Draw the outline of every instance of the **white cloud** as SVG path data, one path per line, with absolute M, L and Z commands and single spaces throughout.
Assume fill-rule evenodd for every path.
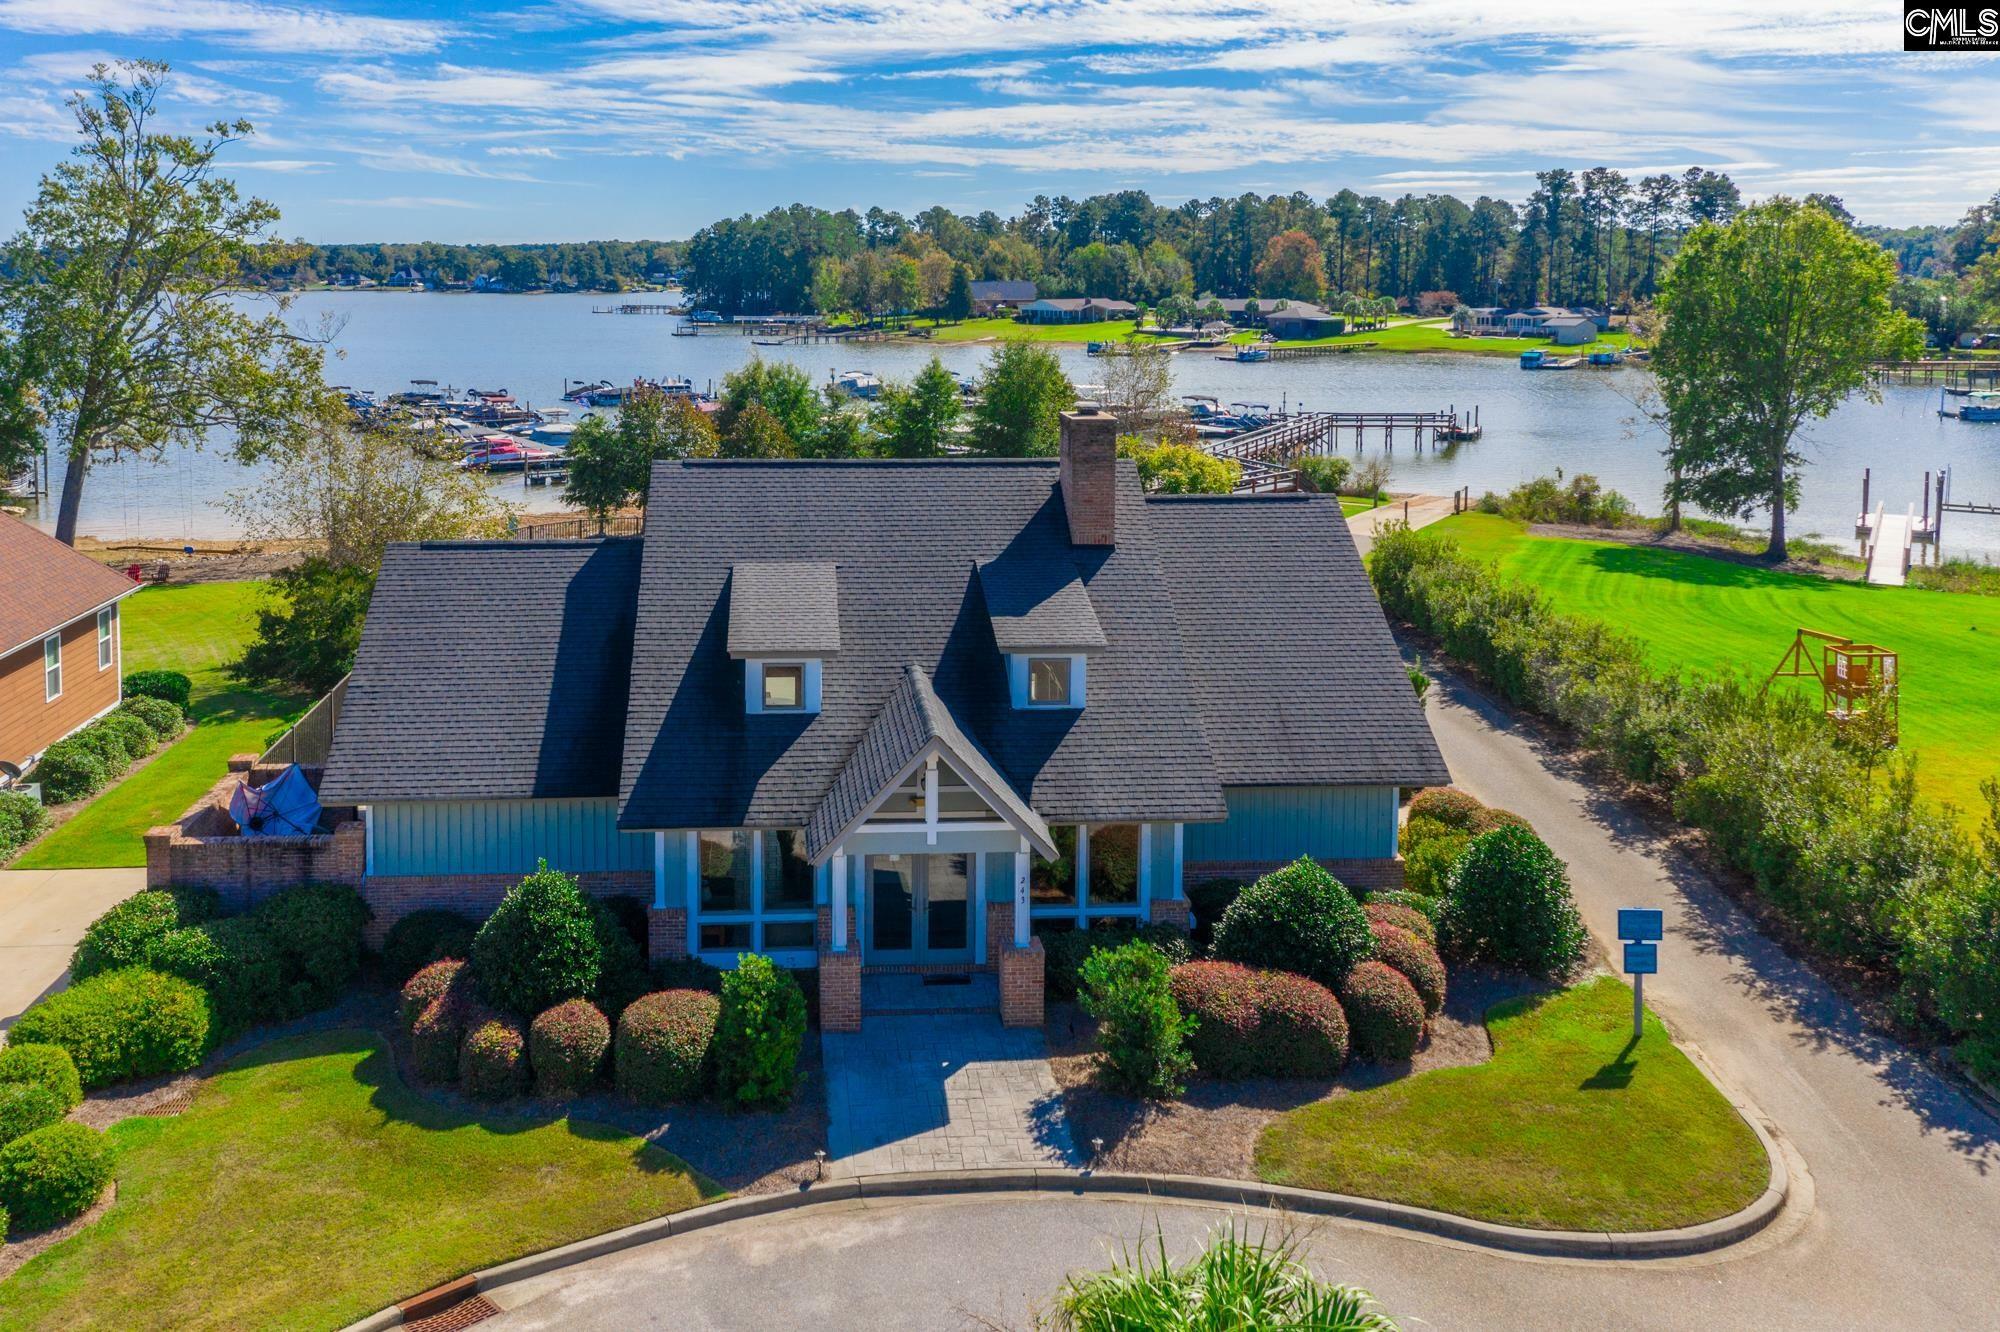
M 256 49 L 332 53 L 415 53 L 437 49 L 455 29 L 441 22 L 346 13 L 334 10 L 259 3 L 248 0 L 0 0 L 0 26 L 23 32 L 57 35 L 108 35 L 128 37 L 201 36 Z
M 409 210 L 424 210 L 440 208 L 463 209 L 477 209 L 487 205 L 448 197 L 400 195 L 374 198 L 356 198 L 346 197 L 329 199 L 329 203 L 339 206 Z

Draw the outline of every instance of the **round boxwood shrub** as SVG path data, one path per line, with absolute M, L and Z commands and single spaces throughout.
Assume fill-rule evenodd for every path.
M 26 1134 L 63 1119 L 68 1109 L 57 1091 L 31 1082 L 0 1084 L 0 1147 Z
M 777 1104 L 789 1101 L 797 1085 L 797 1064 L 806 1029 L 806 1002 L 796 979 L 763 955 L 739 954 L 737 967 L 723 976 L 720 1012 L 716 1032 L 716 1083 L 719 1094 L 743 1104 Z
M 255 906 L 248 916 L 269 935 L 283 979 L 284 997 L 282 1016 L 297 1017 L 333 1003 L 359 975 L 364 949 L 363 932 L 372 914 L 355 889 L 343 884 L 315 883 L 286 888 Z
M 460 1055 L 458 1072 L 462 1091 L 480 1099 L 501 1099 L 519 1094 L 527 1089 L 530 1073 L 526 1034 L 519 1023 L 508 1015 L 481 1008 L 468 1017 Z
M 628 1006 L 618 1020 L 614 1051 L 614 1082 L 619 1093 L 643 1103 L 657 1105 L 695 1098 L 705 1092 L 712 1079 L 715 1037 L 721 1009 L 719 997 L 704 990 L 680 989 L 645 995 Z
M 185 712 L 190 705 L 191 695 L 191 681 L 184 673 L 168 670 L 145 670 L 125 674 L 122 683 L 122 693 L 125 698 L 145 697 L 165 700 Z
M 1373 940 L 1359 902 L 1329 872 L 1308 858 L 1302 858 L 1257 880 L 1237 896 L 1216 926 L 1213 952 L 1218 959 L 1304 975 L 1332 988 L 1352 966 L 1370 956 Z
M 200 986 L 210 998 L 213 1016 L 210 1038 L 214 1044 L 282 1013 L 287 1001 L 277 947 L 264 925 L 249 917 L 231 917 L 174 929 L 156 941 L 148 954 L 149 966 Z
M 471 955 L 471 946 L 478 927 L 476 922 L 460 912 L 442 908 L 425 908 L 403 915 L 388 928 L 382 951 L 384 971 L 390 980 L 400 985 L 428 965 L 444 959 L 468 959 Z
M 12 1041 L 0 1049 L 0 1085 L 26 1084 L 46 1087 L 57 1094 L 66 1113 L 82 1101 L 82 1085 L 74 1062 L 66 1050 L 53 1045 Z
M 411 1050 L 413 1067 L 420 1080 L 433 1083 L 447 1083 L 458 1077 L 460 1053 L 466 1031 L 468 1015 L 475 1007 L 470 998 L 470 987 L 461 983 L 447 988 L 421 1012 L 411 1027 Z
M 1361 963 L 1350 972 L 1338 993 L 1348 1021 L 1356 1057 L 1368 1062 L 1391 1063 L 1408 1060 L 1420 1043 L 1426 1020 L 1423 1002 L 1407 978 L 1384 962 L 1370 961 Z
M 145 964 L 154 944 L 181 924 L 181 903 L 168 891 L 148 890 L 136 894 L 112 906 L 89 925 L 71 957 L 69 971 L 73 983 L 108 971 Z
M 537 1092 L 545 1096 L 571 1096 L 588 1090 L 595 1080 L 611 1040 L 611 1027 L 604 1014 L 585 999 L 573 999 L 552 1007 L 536 1017 L 529 1029 L 528 1050 Z
M 44 800 L 51 804 L 63 804 L 84 798 L 101 789 L 111 778 L 112 770 L 97 747 L 84 742 L 80 736 L 73 736 L 50 745 L 37 762 L 32 777 L 42 786 Z
M 0 856 L 4 856 L 27 843 L 42 832 L 52 818 L 38 799 L 21 791 L 0 791 Z
M 1434 947 L 1411 931 L 1392 924 L 1372 922 L 1376 941 L 1376 960 L 1388 965 L 1407 979 L 1422 1001 L 1426 1016 L 1433 1016 L 1441 1010 L 1446 996 L 1446 970 Z
M 0 1148 L 0 1199 L 15 1226 L 27 1230 L 40 1230 L 63 1223 L 87 1210 L 98 1198 L 111 1178 L 111 1158 L 102 1132 L 74 1122 L 59 1122 L 37 1129 Z
M 1411 798 L 1407 807 L 1408 821 L 1413 822 L 1419 819 L 1429 819 L 1455 830 L 1465 831 L 1475 816 L 1486 808 L 1483 802 L 1454 786 L 1423 788 Z
M 127 698 L 114 715 L 133 717 L 147 727 L 156 742 L 176 738 L 185 727 L 185 717 L 181 708 L 169 700 L 146 696 Z
M 1539 837 L 1521 827 L 1504 826 L 1475 839 L 1455 870 L 1438 916 L 1439 938 L 1450 955 L 1558 979 L 1572 971 L 1584 957 L 1587 935 L 1571 894 L 1565 865 Z
M 108 780 L 119 776 L 136 756 L 126 746 L 126 735 L 119 729 L 106 727 L 102 720 L 78 732 L 71 738 L 97 754 L 103 762 Z
M 1488 807 L 1478 812 L 1469 823 L 1466 832 L 1474 838 L 1502 827 L 1513 827 L 1533 832 L 1533 825 L 1523 817 L 1508 810 Z
M 1412 908 L 1371 898 L 1364 906 L 1364 912 L 1372 927 L 1390 926 L 1408 931 L 1435 949 L 1435 926 L 1428 916 Z
M 95 976 L 38 1002 L 21 1015 L 9 1033 L 10 1040 L 60 1046 L 73 1058 L 83 1088 L 90 1089 L 129 1079 L 185 1071 L 197 1064 L 207 1047 L 211 1019 L 209 998 L 200 988 L 180 978 L 142 968 L 128 968 Z
M 1205 1076 L 1222 1079 L 1253 1077 L 1329 1077 L 1337 1073 L 1347 1056 L 1349 1039 L 1345 1016 L 1333 993 L 1316 982 L 1289 973 L 1257 970 L 1226 962 L 1190 962 L 1173 968 L 1172 987 L 1176 1003 L 1198 1023 L 1187 1044 L 1196 1066 Z
M 1451 873 L 1470 845 L 1472 840 L 1467 834 L 1454 832 L 1421 843 L 1405 853 L 1405 882 L 1411 891 L 1432 898 L 1440 897 L 1445 890 Z
M 566 999 L 587 996 L 595 990 L 601 971 L 601 952 L 595 914 L 573 877 L 549 869 L 543 861 L 537 871 L 509 890 L 502 902 L 475 935 L 471 959 L 480 996 L 491 1004 L 517 1014 L 532 1015 Z
M 1456 835 L 1463 835 L 1462 830 L 1454 828 L 1434 817 L 1428 815 L 1409 818 L 1400 830 L 1398 840 L 1400 853 L 1406 858 L 1417 848 L 1429 842 Z
M 457 985 L 464 986 L 461 976 L 466 963 L 456 959 L 443 959 L 422 967 L 404 983 L 399 995 L 399 1015 L 405 1031 L 413 1030 L 418 1019 L 432 1003 Z
M 159 737 L 142 719 L 121 711 L 116 711 L 97 722 L 95 727 L 113 735 L 126 755 L 128 763 L 151 753 Z

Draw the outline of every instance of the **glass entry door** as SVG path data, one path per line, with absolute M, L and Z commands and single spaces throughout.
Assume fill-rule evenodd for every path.
M 923 855 L 880 855 L 867 857 L 869 894 L 867 962 L 882 964 L 971 962 L 971 887 L 973 856 L 965 854 L 927 854 Z

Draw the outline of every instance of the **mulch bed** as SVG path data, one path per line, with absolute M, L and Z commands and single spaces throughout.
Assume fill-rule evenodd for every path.
M 1466 968 L 1451 973 L 1446 1008 L 1432 1021 L 1427 1040 L 1409 1063 L 1401 1065 L 1351 1065 L 1334 1080 L 1276 1079 L 1221 1081 L 1191 1077 L 1184 1097 L 1170 1102 L 1151 1102 L 1106 1088 L 1096 1077 L 1095 1022 L 1072 1003 L 1051 1004 L 1046 1031 L 1052 1065 L 1074 1141 L 1088 1155 L 1092 1138 L 1103 1138 L 1104 1149 L 1096 1164 L 1106 1169 L 1255 1180 L 1254 1153 L 1259 1134 L 1278 1114 L 1431 1069 L 1481 1064 L 1491 1057 L 1492 1047 L 1482 1016 L 1496 1002 L 1549 987 L 1523 977 Z

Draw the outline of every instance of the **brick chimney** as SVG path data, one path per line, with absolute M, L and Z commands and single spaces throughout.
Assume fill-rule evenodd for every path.
M 1072 543 L 1077 546 L 1108 547 L 1116 545 L 1116 493 L 1117 489 L 1116 418 L 1090 404 L 1061 415 L 1060 448 L 1060 482 Z

